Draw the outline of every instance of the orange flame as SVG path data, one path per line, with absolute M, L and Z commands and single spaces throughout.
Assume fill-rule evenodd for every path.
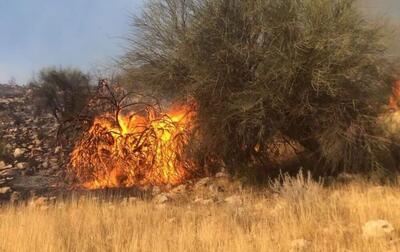
M 71 155 L 70 170 L 84 187 L 90 189 L 169 184 L 173 185 L 180 184 L 191 175 L 194 169 L 194 163 L 184 156 L 185 147 L 188 143 L 193 124 L 195 113 L 192 105 L 174 106 L 168 113 L 162 114 L 158 113 L 153 110 L 148 110 L 145 116 L 132 112 L 125 115 L 116 115 L 106 114 L 95 119 L 93 125 L 76 145 Z
M 392 93 L 392 94 L 389 100 L 389 108 L 394 110 L 398 110 L 399 109 L 398 104 L 399 99 L 400 101 L 400 80 L 397 80 L 393 86 Z

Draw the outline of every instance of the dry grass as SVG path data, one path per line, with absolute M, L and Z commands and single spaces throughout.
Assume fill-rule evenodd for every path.
M 0 251 L 178 251 L 290 251 L 291 240 L 303 238 L 309 241 L 311 245 L 306 251 L 397 251 L 395 239 L 366 240 L 362 235 L 362 227 L 365 222 L 376 219 L 387 219 L 396 228 L 400 227 L 400 187 L 376 186 L 363 182 L 356 182 L 336 188 L 322 188 L 319 184 L 303 178 L 301 183 L 286 180 L 286 185 L 281 189 L 274 184 L 275 194 L 259 192 L 240 193 L 246 203 L 234 206 L 224 203 L 205 206 L 192 203 L 169 203 L 161 205 L 139 200 L 132 202 L 101 202 L 96 199 L 79 199 L 43 208 L 24 206 L 0 209 Z

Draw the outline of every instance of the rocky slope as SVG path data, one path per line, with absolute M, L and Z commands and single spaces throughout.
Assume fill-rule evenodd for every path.
M 64 160 L 64 154 L 61 148 L 56 145 L 56 137 L 57 125 L 51 115 L 47 115 L 38 117 L 34 115 L 31 93 L 29 88 L 17 86 L 0 85 L 0 200 L 17 200 L 21 198 L 45 193 L 53 188 L 59 189 L 63 188 L 63 173 L 62 168 Z

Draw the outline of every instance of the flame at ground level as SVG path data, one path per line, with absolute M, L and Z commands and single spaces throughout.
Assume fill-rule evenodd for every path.
M 185 105 L 183 106 L 176 106 L 166 113 L 158 113 L 150 109 L 143 116 L 133 112 L 124 115 L 118 114 L 106 114 L 95 119 L 92 126 L 77 143 L 72 153 L 69 168 L 83 186 L 89 189 L 125 187 L 149 185 L 178 184 L 190 177 L 195 167 L 192 161 L 185 158 L 184 154 L 193 126 L 193 118 L 195 114 L 193 106 Z

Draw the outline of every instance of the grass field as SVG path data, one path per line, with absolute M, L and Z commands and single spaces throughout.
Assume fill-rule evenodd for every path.
M 261 190 L 256 192 L 244 191 L 237 195 L 243 198 L 243 204 L 215 203 L 205 205 L 171 202 L 162 205 L 143 200 L 102 201 L 96 198 L 82 198 L 40 207 L 26 206 L 11 206 L 0 209 L 0 251 L 181 251 L 302 251 L 294 246 L 293 240 L 300 239 L 307 241 L 303 251 L 400 251 L 400 243 L 397 243 L 397 231 L 385 238 L 367 239 L 362 234 L 362 227 L 368 220 L 387 219 L 395 228 L 400 227 L 400 187 L 392 186 L 378 186 L 360 181 L 337 187 L 324 188 L 317 183 L 303 179 L 289 180 L 282 186 L 273 186 L 277 193 Z

